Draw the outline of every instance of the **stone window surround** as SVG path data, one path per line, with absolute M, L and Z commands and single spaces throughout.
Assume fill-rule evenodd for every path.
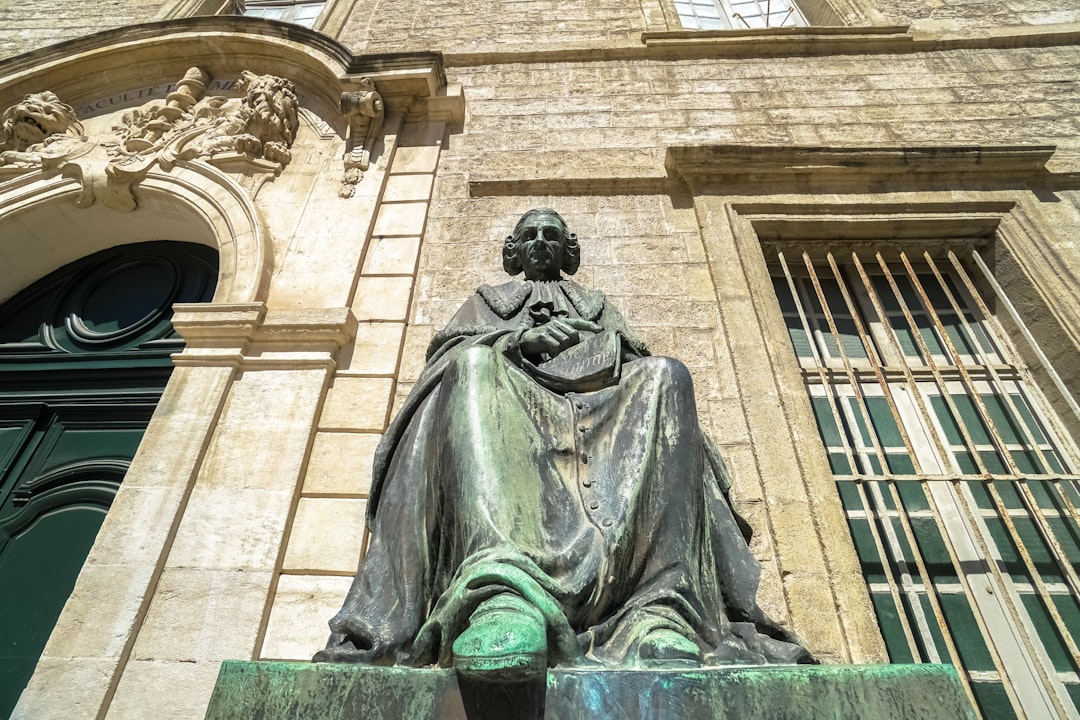
M 830 576 L 837 606 L 861 607 L 863 592 L 836 570 L 849 562 L 849 539 L 832 537 L 829 529 L 846 525 L 836 513 L 836 493 L 821 442 L 802 442 L 807 438 L 818 440 L 810 406 L 770 282 L 761 242 L 779 238 L 836 243 L 871 238 L 962 240 L 973 233 L 988 237 L 998 257 L 1021 267 L 1012 280 L 1037 286 L 1052 279 L 1064 264 L 1055 261 L 1053 240 L 1038 230 L 1049 226 L 1030 187 L 1056 186 L 1055 178 L 1044 169 L 1054 147 L 949 148 L 803 148 L 719 146 L 669 149 L 666 163 L 669 175 L 682 179 L 691 189 L 707 252 L 734 241 L 759 322 L 767 360 L 776 375 L 777 391 L 784 399 L 793 452 L 798 458 Z M 1075 327 L 1076 313 L 1069 311 L 1068 299 L 1040 290 L 1054 317 Z M 775 424 L 775 414 L 755 420 L 752 408 L 747 414 L 752 436 L 767 422 Z M 712 262 L 718 287 L 723 285 L 716 272 L 725 266 L 723 258 Z M 859 634 L 853 623 L 846 634 L 857 648 Z M 872 653 L 875 642 L 863 636 L 863 649 Z M 777 537 L 778 556 L 783 563 L 783 538 Z M 798 630 L 800 609 L 792 606 L 792 616 Z M 819 193 L 830 193 L 828 203 L 814 200 Z M 1077 378 L 1065 378 L 1075 395 Z M 767 496 L 771 481 L 763 476 Z

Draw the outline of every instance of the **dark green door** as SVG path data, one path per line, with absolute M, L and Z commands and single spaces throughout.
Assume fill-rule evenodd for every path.
M 172 303 L 210 301 L 217 276 L 216 251 L 197 244 L 159 241 L 118 247 L 95 254 L 53 272 L 0 306 L 0 717 L 8 717 L 29 678 L 109 508 L 172 370 L 170 354 L 183 348 L 170 323 Z

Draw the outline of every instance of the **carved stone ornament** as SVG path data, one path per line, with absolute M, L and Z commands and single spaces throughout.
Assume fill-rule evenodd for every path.
M 355 187 L 363 177 L 363 172 L 369 168 L 371 151 L 376 137 L 383 125 L 385 106 L 372 78 L 361 78 L 359 91 L 343 93 L 340 100 L 341 113 L 349 120 L 348 135 L 343 159 L 344 175 L 339 195 L 343 198 L 353 197 Z
M 137 206 L 133 188 L 155 166 L 168 172 L 178 161 L 204 160 L 233 175 L 253 195 L 267 178 L 278 174 L 291 159 L 290 149 L 299 127 L 299 106 L 292 81 L 275 76 L 244 71 L 234 85 L 242 97 L 203 96 L 211 78 L 202 68 L 191 67 L 166 96 L 125 112 L 108 137 L 87 138 L 74 109 L 49 91 L 28 95 L 0 115 L 0 180 L 35 170 L 51 170 L 78 181 L 83 188 L 75 200 L 78 207 L 88 207 L 99 199 L 115 210 L 132 211 Z
M 71 106 L 63 102 L 51 91 L 27 94 L 22 101 L 6 109 L 0 119 L 0 166 L 13 166 L 23 168 L 54 167 L 64 160 L 86 151 L 90 147 L 83 136 L 83 128 Z
M 120 124 L 112 128 L 120 142 L 111 143 L 110 152 L 115 158 L 106 170 L 112 183 L 128 187 L 142 179 L 155 163 L 168 170 L 179 160 L 203 159 L 225 169 L 239 170 L 245 178 L 261 176 L 249 190 L 255 191 L 268 174 L 277 174 L 291 159 L 290 149 L 299 125 L 297 100 L 293 83 L 280 77 L 243 71 L 235 87 L 245 95 L 237 100 L 218 96 L 202 97 L 210 78 L 202 69 L 193 66 L 166 99 L 164 105 L 148 104 L 124 114 Z

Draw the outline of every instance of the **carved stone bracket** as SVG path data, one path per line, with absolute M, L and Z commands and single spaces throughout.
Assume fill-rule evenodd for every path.
M 356 185 L 361 180 L 370 163 L 370 154 L 376 138 L 383 125 L 385 108 L 382 96 L 376 91 L 374 81 L 367 76 L 360 80 L 360 90 L 342 93 L 340 101 L 340 109 L 349 121 L 348 133 L 345 152 L 343 157 L 344 175 L 339 195 L 343 198 L 353 197 Z

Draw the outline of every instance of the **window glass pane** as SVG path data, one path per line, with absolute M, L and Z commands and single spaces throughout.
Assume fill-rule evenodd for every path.
M 691 3 L 683 1 L 675 4 L 684 28 L 692 29 L 729 28 L 739 29 L 806 25 L 805 20 L 791 0 L 769 0 L 763 3 L 756 0 L 695 0 Z
M 866 405 L 880 443 L 884 447 L 904 447 L 904 442 L 886 398 L 882 397 L 868 397 L 865 401 Z
M 1037 506 L 1042 509 L 1063 512 L 1069 512 L 1057 488 L 1058 483 L 1047 481 L 1027 481 L 1026 486 L 1034 498 Z
M 325 0 L 319 0 L 315 2 L 289 2 L 285 1 L 263 4 L 250 0 L 246 3 L 244 14 L 248 16 L 259 17 L 278 20 L 308 27 L 312 27 L 315 21 L 325 5 Z
M 930 510 L 930 506 L 928 502 L 921 483 L 912 481 L 896 482 L 895 484 L 905 508 L 908 512 L 913 512 Z
M 972 690 L 984 720 L 1015 720 L 1017 716 L 1013 710 L 1008 696 L 1000 682 L 972 682 Z
M 789 336 L 798 358 L 813 358 L 813 352 L 807 334 L 800 318 L 796 316 L 786 316 L 785 320 L 788 330 Z
M 1047 522 L 1056 541 L 1062 549 L 1065 557 L 1074 567 L 1080 564 L 1080 528 L 1075 517 L 1068 515 L 1064 517 L 1048 518 Z
M 947 547 L 940 533 L 936 519 L 932 517 L 911 517 L 910 523 L 924 561 L 931 576 L 935 582 L 956 582 L 957 578 L 954 566 Z
M 248 7 L 244 13 L 247 16 L 279 20 L 283 17 L 286 8 L 280 7 Z
M 1060 672 L 1068 672 L 1076 669 L 1066 646 L 1062 640 L 1056 625 L 1047 610 L 1043 600 L 1037 596 L 1024 594 L 1021 599 L 1051 660 L 1055 669 Z
M 1006 685 L 1056 672 L 1071 695 L 1080 695 L 1080 680 L 1063 633 L 1080 638 L 1080 606 L 1071 586 L 1072 569 L 1080 563 L 1080 521 L 1074 514 L 1080 495 L 1069 464 L 1077 451 L 1057 434 L 1051 411 L 1026 378 L 1026 370 L 967 295 L 968 283 L 943 262 L 935 266 L 942 278 L 916 264 L 918 284 L 909 277 L 903 262 L 891 261 L 892 277 L 872 273 L 876 262 L 867 262 L 869 289 L 856 269 L 817 263 L 814 268 L 827 308 L 822 308 L 811 277 L 795 277 L 796 293 L 777 291 L 808 388 L 812 388 L 815 416 L 834 473 L 880 473 L 913 476 L 917 467 L 925 476 L 914 481 L 866 481 L 865 505 L 854 482 L 837 482 L 864 574 L 892 661 L 950 661 L 945 632 L 959 654 L 962 680 L 973 688 L 984 717 L 1015 717 L 1009 697 L 1025 698 L 1032 688 L 1017 683 L 1014 696 Z M 1010 622 L 1023 641 L 1018 645 L 989 631 Z M 1058 684 L 1040 689 L 1067 704 Z M 841 351 L 851 360 L 853 375 L 835 361 Z M 911 544 L 923 562 L 929 578 L 920 578 Z M 800 303 L 811 331 L 798 332 Z M 731 4 L 730 8 L 752 12 L 752 2 Z M 1051 473 L 1065 476 L 1055 481 L 1033 479 Z M 853 307 L 845 302 L 838 279 L 844 283 Z M 813 368 L 815 345 L 824 369 Z M 1047 609 L 1060 607 L 1061 625 Z M 830 409 L 826 393 L 832 392 L 838 408 Z M 922 584 L 932 582 L 934 595 L 928 597 Z M 979 481 L 961 481 L 963 475 L 982 475 Z M 939 604 L 944 623 L 939 624 L 934 600 Z
M 984 641 L 979 626 L 966 598 L 962 593 L 943 593 L 939 597 L 943 612 L 962 662 L 969 671 L 995 671 L 995 665 Z
M 1009 510 L 1017 510 L 1025 507 L 1016 483 L 1009 481 L 992 481 L 990 484 L 1004 506 Z
M 938 654 L 942 659 L 942 662 L 949 662 L 949 653 L 939 626 L 934 619 L 936 617 L 931 604 L 925 593 L 920 593 L 919 598 L 923 615 L 927 618 L 932 639 Z M 924 661 L 929 660 L 929 655 L 924 648 Z M 919 638 L 921 645 L 926 641 Z
M 883 583 L 887 580 L 868 520 L 860 518 L 853 518 L 848 521 L 858 555 L 862 564 L 866 578 L 868 583 Z
M 1062 594 L 1052 594 L 1051 598 L 1068 631 L 1075 637 L 1080 634 L 1080 607 L 1075 598 Z
M 840 432 L 835 421 L 831 404 L 827 398 L 819 397 L 813 397 L 811 401 L 819 431 L 826 446 L 830 448 L 842 447 Z
M 986 522 L 991 536 L 1001 556 L 1004 568 L 1015 582 L 1023 584 L 1031 584 L 1030 574 L 1016 545 L 1004 522 L 999 518 L 988 518 Z M 1013 517 L 1012 520 L 1017 533 L 1034 565 L 1044 582 L 1059 582 L 1063 579 L 1056 565 L 1051 560 L 1031 521 L 1027 518 Z
M 1075 707 L 1080 711 L 1080 683 L 1066 683 L 1066 689 Z
M 858 487 L 854 482 L 838 482 L 837 487 L 844 507 L 846 511 L 858 511 L 864 509 Z
M 886 458 L 890 472 L 895 475 L 911 475 L 915 474 L 915 467 L 909 454 L 886 453 Z
M 888 593 L 875 592 L 871 596 L 872 601 L 882 633 L 890 659 L 897 663 L 911 663 L 915 661 L 912 655 L 900 618 L 900 613 L 892 596 Z
M 298 6 L 295 11 L 292 22 L 307 27 L 312 27 L 323 9 L 323 2 L 316 4 L 309 4 Z
M 872 504 L 877 511 L 896 511 L 896 507 L 891 490 L 892 483 L 886 482 L 868 482 L 864 484 L 867 489 Z
M 933 324 L 933 320 L 926 314 L 919 312 L 912 312 L 912 316 L 918 329 L 920 337 L 924 346 L 931 355 L 940 356 L 945 356 L 947 352 L 943 344 L 939 342 Z

